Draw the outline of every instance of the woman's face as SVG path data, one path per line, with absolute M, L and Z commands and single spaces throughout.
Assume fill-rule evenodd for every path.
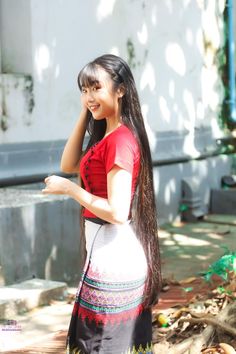
M 105 70 L 101 68 L 97 68 L 97 82 L 91 86 L 87 87 L 82 86 L 82 92 L 81 96 L 82 104 L 87 107 L 92 114 L 95 120 L 100 120 L 106 118 L 106 119 L 119 118 L 119 99 L 122 95 L 120 89 L 115 90 L 113 82 L 110 76 Z

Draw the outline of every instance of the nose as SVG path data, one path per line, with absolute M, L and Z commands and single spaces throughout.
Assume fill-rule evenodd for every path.
M 94 95 L 92 90 L 89 90 L 87 93 L 87 102 L 93 102 L 94 100 Z

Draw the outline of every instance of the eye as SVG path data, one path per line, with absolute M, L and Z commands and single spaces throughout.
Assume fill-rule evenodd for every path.
M 88 91 L 87 90 L 86 88 L 82 88 L 81 93 L 84 94 Z
M 95 91 L 99 90 L 101 87 L 100 85 L 96 85 L 94 86 L 93 86 L 92 90 Z

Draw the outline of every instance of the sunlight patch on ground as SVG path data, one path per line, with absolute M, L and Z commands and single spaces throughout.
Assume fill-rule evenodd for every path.
M 222 240 L 222 237 L 225 235 L 221 235 L 217 233 L 211 232 L 206 235 L 212 239 L 218 240 Z
M 195 227 L 197 228 L 192 228 L 192 232 L 195 233 L 210 233 L 212 232 L 212 228 L 205 228 L 203 227 L 199 228 Z
M 177 242 L 179 245 L 192 246 L 209 246 L 210 244 L 211 243 L 205 240 L 201 240 L 196 238 L 189 237 L 188 235 L 174 234 L 172 236 L 173 241 Z
M 0 349 L 11 350 L 18 350 L 26 346 L 39 345 L 45 342 L 44 341 L 48 341 L 49 335 L 54 335 L 55 332 L 68 329 L 70 319 L 73 307 L 73 305 L 65 302 L 58 302 L 58 304 L 53 304 L 53 306 L 45 306 L 39 307 L 31 311 L 24 314 L 15 316 L 14 319 L 17 323 L 20 328 L 20 331 L 8 332 L 2 332 L 5 336 L 1 336 L 1 331 L 0 334 Z
M 170 237 L 170 233 L 164 230 L 159 230 L 159 238 L 165 239 L 166 238 Z
M 194 233 L 204 234 L 208 237 L 212 239 L 219 240 L 221 240 L 224 235 L 228 234 L 230 231 L 231 230 L 227 227 L 221 226 L 223 227 L 215 229 L 201 228 L 193 228 L 192 231 Z
M 181 258 L 187 259 L 192 258 L 192 255 L 188 254 L 184 254 L 180 256 L 182 257 Z
M 204 261 L 209 259 L 209 254 L 204 255 L 200 254 L 202 255 L 195 255 L 196 258 L 200 260 L 203 260 Z

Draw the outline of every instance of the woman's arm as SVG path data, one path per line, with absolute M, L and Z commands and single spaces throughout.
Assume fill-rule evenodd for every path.
M 79 118 L 73 130 L 71 135 L 68 140 L 65 146 L 61 159 L 61 170 L 66 173 L 78 173 L 79 169 L 79 165 L 81 157 L 84 137 L 86 131 L 87 109 L 88 108 L 82 108 Z
M 87 209 L 98 217 L 113 224 L 122 224 L 128 220 L 131 200 L 131 193 L 132 177 L 129 172 L 116 166 L 114 166 L 107 176 L 108 194 L 108 199 L 98 197 L 88 192 L 73 182 L 62 177 L 54 176 L 50 176 L 45 179 L 46 187 L 43 191 L 43 193 L 59 194 L 67 194 L 78 202 Z

